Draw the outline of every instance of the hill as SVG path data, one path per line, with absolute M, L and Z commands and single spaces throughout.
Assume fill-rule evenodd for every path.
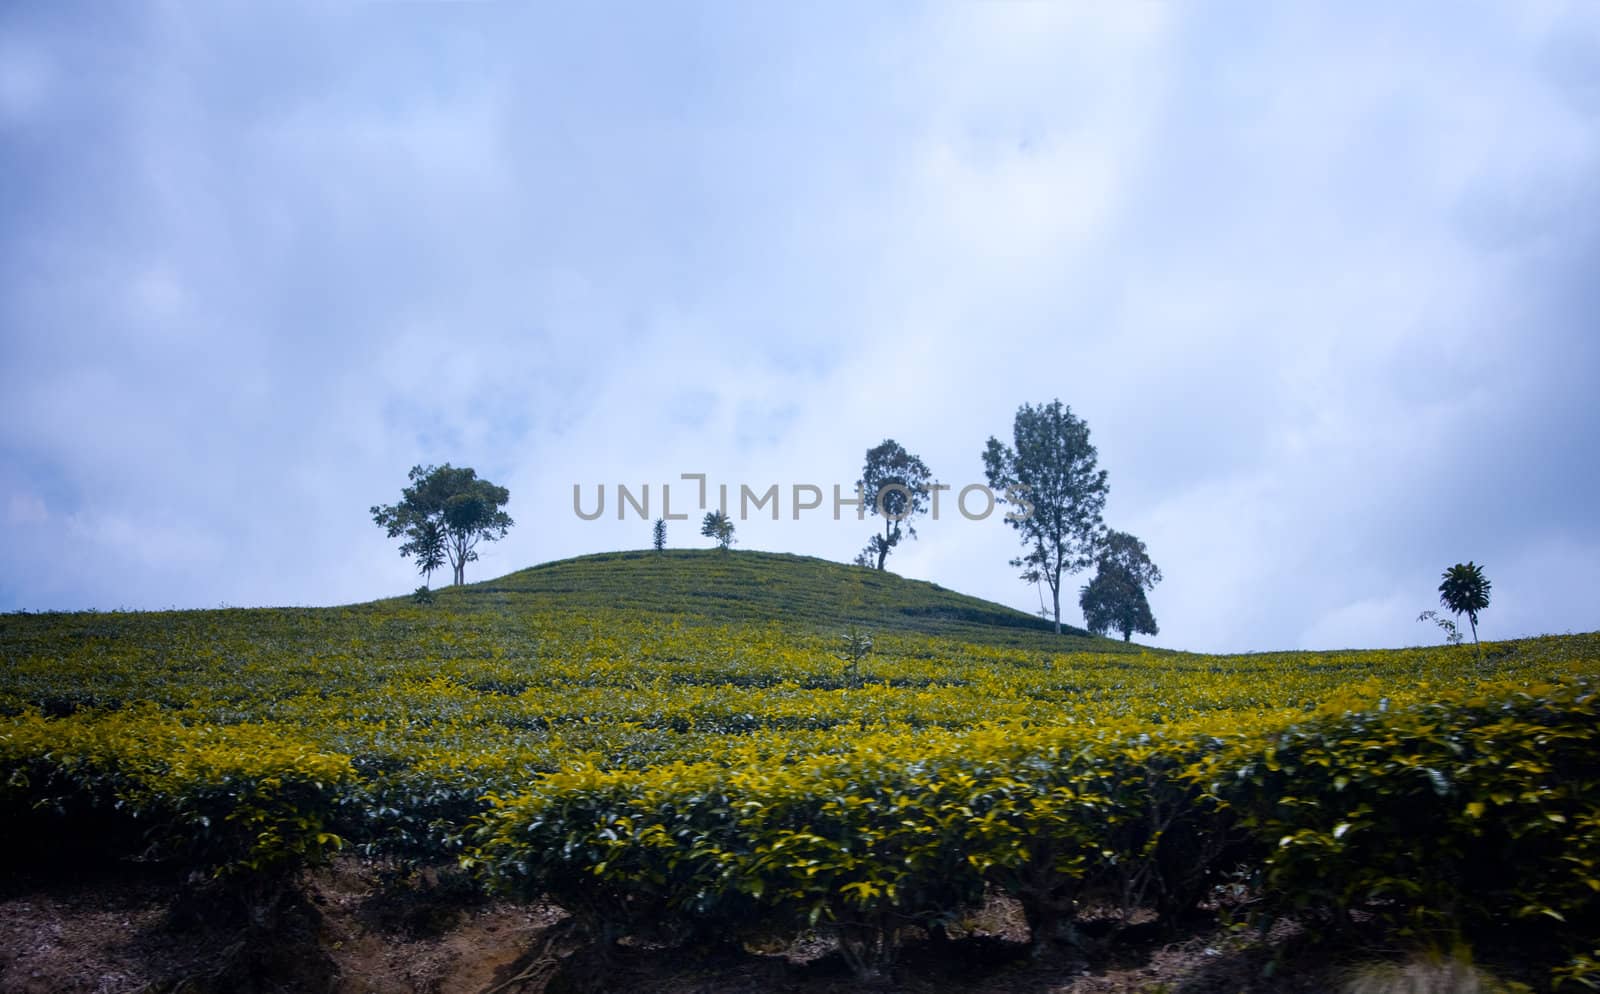
M 753 551 L 669 550 L 603 553 L 542 564 L 498 578 L 440 592 L 442 604 L 542 609 L 612 610 L 651 615 L 671 615 L 721 623 L 774 623 L 831 631 L 853 623 L 871 630 L 947 636 L 979 643 L 1026 646 L 1057 651 L 1131 651 L 1127 645 L 1066 625 L 1058 638 L 1050 621 L 995 603 L 951 591 L 930 582 L 903 578 L 893 573 L 803 556 Z
M 911 990 L 1016 990 L 1005 971 L 952 976 L 941 964 L 993 962 L 1036 948 L 1028 989 L 1141 991 L 1142 966 L 1126 987 L 1073 986 L 1087 954 L 1100 970 L 1127 957 L 1140 922 L 1187 929 L 1197 912 L 1225 918 L 1190 936 L 1202 973 L 1216 947 L 1249 978 L 1262 976 L 1225 916 L 1293 915 L 1307 928 L 1360 913 L 1387 943 L 1419 922 L 1549 975 L 1600 977 L 1582 944 L 1600 921 L 1600 888 L 1575 867 L 1600 866 L 1600 638 L 1590 635 L 1400 650 L 1219 656 L 1157 651 L 1075 633 L 1056 637 L 1038 618 L 915 580 L 806 558 L 747 551 L 586 555 L 439 592 L 433 604 L 402 597 L 342 607 L 0 615 L 0 881 L 0 953 L 53 948 L 36 936 L 76 935 L 54 967 L 0 954 L 0 989 L 88 990 L 115 973 L 132 989 L 534 990 L 559 960 L 567 989 L 698 990 L 838 990 L 839 976 L 796 965 L 823 953 L 869 982 L 912 968 Z M 419 973 L 418 923 L 436 929 L 445 976 Z M 136 866 L 152 886 L 131 897 L 97 875 Z M 1177 972 L 1168 989 L 1287 990 L 1208 980 Z M 839 633 L 853 623 L 874 634 L 870 655 L 844 653 Z M 137 943 L 124 942 L 110 919 L 148 923 Z M 1513 918 L 1537 922 L 1538 947 L 1509 931 Z M 202 939 L 178 925 L 206 920 Z

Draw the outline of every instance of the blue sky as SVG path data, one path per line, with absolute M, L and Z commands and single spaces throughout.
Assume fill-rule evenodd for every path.
M 648 523 L 575 517 L 572 486 L 667 484 L 695 471 L 732 485 L 852 484 L 868 447 L 893 436 L 955 486 L 981 481 L 984 439 L 1007 434 L 1017 405 L 1059 398 L 1088 422 L 1110 480 L 1107 523 L 1143 537 L 1166 578 L 1150 597 L 1166 646 L 1210 650 L 1406 645 L 1437 640 L 1416 618 L 1451 562 L 1478 560 L 1495 584 L 1486 637 L 1597 628 L 1600 333 L 1600 9 L 1588 3 L 1310 5 L 987 3 L 944 5 L 603 5 L 571 10 L 492 2 L 258 5 L 153 3 L 117 7 L 38 4 L 0 8 L 0 489 L 0 610 L 343 603 L 407 591 L 418 581 L 366 511 L 396 498 L 413 463 L 468 464 L 511 490 L 516 529 L 469 570 L 470 580 L 573 554 L 647 544 Z M 1008 566 L 1016 540 L 1001 524 L 944 516 L 889 558 L 891 570 L 1032 610 L 1038 597 Z M 873 525 L 787 515 L 740 523 L 740 546 L 852 559 Z M 669 544 L 708 545 L 684 523 Z

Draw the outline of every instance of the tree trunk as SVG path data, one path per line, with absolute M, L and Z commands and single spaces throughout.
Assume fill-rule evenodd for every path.
M 1054 613 L 1054 631 L 1057 635 L 1061 634 L 1060 607 L 1060 578 L 1058 573 L 1056 581 L 1052 588 Z
M 1471 626 L 1474 637 L 1476 658 L 1479 666 L 1481 667 L 1481 646 L 1476 629 L 1475 619 L 1469 614 L 1469 622 Z

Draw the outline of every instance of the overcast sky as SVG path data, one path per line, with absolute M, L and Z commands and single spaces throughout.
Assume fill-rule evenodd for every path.
M 0 610 L 349 603 L 409 591 L 419 580 L 367 512 L 396 498 L 413 463 L 467 464 L 511 490 L 515 529 L 468 570 L 469 581 L 568 556 L 648 544 L 649 523 L 614 519 L 614 485 L 662 487 L 696 471 L 715 484 L 781 485 L 782 518 L 738 522 L 738 546 L 850 560 L 874 528 L 823 509 L 791 520 L 790 486 L 853 484 L 867 448 L 892 436 L 956 488 L 981 480 L 984 440 L 1008 434 L 1018 404 L 1059 398 L 1088 423 L 1111 483 L 1106 522 L 1143 538 L 1166 577 L 1150 597 L 1165 646 L 1213 651 L 1391 646 L 1439 641 L 1417 621 L 1450 563 L 1476 559 L 1494 584 L 1485 637 L 1600 628 L 1600 403 L 1600 6 L 1578 3 L 1103 3 L 556 5 L 476 3 L 5 5 L 0 11 Z M 946 506 L 888 560 L 893 571 L 1035 611 L 1039 595 L 1007 563 L 1019 545 L 998 520 L 967 522 Z M 607 517 L 587 523 L 573 514 L 572 485 L 608 488 Z M 671 546 L 709 546 L 688 521 L 671 526 Z

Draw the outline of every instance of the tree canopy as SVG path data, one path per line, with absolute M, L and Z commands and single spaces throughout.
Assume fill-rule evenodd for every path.
M 1100 539 L 1097 546 L 1095 577 L 1080 590 L 1080 602 L 1087 628 L 1094 633 L 1103 635 L 1120 630 L 1125 641 L 1130 641 L 1132 633 L 1159 634 L 1159 629 L 1146 597 L 1146 592 L 1162 579 L 1160 571 L 1151 560 L 1143 542 L 1130 534 L 1109 529 Z
M 410 537 L 411 553 L 415 558 L 418 571 L 424 578 L 424 588 L 430 584 L 432 571 L 443 568 L 447 561 L 447 537 L 442 523 L 434 520 L 427 520 L 422 522 Z
M 702 522 L 702 535 L 713 539 L 721 550 L 726 551 L 735 540 L 734 535 L 735 527 L 732 521 L 725 512 L 718 510 L 707 513 Z
M 411 484 L 403 489 L 400 502 L 388 506 L 375 505 L 370 509 L 374 522 L 385 529 L 390 538 L 405 537 L 399 549 L 401 556 L 415 556 L 425 577 L 443 564 L 439 558 L 440 547 L 452 568 L 454 584 L 463 584 L 465 564 L 478 560 L 476 548 L 480 542 L 502 539 L 514 522 L 502 508 L 509 500 L 509 490 L 478 477 L 474 468 L 456 468 L 447 463 L 441 466 L 414 466 L 408 475 Z
M 884 569 L 887 556 L 905 535 L 915 539 L 916 531 L 910 520 L 916 515 L 927 513 L 930 493 L 931 473 L 925 463 L 892 439 L 885 439 L 881 444 L 867 451 L 862 476 L 858 482 L 869 513 L 883 517 L 885 531 L 880 535 L 874 535 L 858 561 Z
M 1481 649 L 1476 628 L 1479 613 L 1489 605 L 1491 583 L 1485 576 L 1481 566 L 1470 561 L 1464 564 L 1455 564 L 1442 574 L 1439 590 L 1441 604 L 1456 615 L 1467 614 L 1475 642 L 1481 658 Z
M 990 487 L 1005 494 L 1000 500 L 1019 509 L 1005 516 L 1006 523 L 1017 531 L 1025 552 L 1010 563 L 1022 569 L 1021 577 L 1029 583 L 1045 582 L 1052 594 L 1056 633 L 1061 631 L 1060 591 L 1063 573 L 1073 573 L 1091 565 L 1108 490 L 1106 471 L 1097 468 L 1097 449 L 1090 443 L 1088 426 L 1057 399 L 1041 406 L 1021 405 L 1014 420 L 1011 446 L 991 436 L 982 455 Z

